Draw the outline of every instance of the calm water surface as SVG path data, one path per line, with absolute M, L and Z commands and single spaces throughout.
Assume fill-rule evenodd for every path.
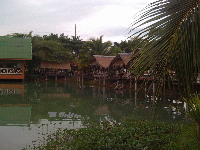
M 166 90 L 165 97 L 161 100 L 157 99 L 153 100 L 153 94 L 138 93 L 136 96 L 134 90 L 130 90 L 116 91 L 105 87 L 83 86 L 64 83 L 58 83 L 47 81 L 49 82 L 18 83 L 7 83 L 9 82 L 0 83 L 0 150 L 18 150 L 29 145 L 36 145 L 43 143 L 44 139 L 48 135 L 53 133 L 58 129 L 65 129 L 63 128 L 72 129 L 83 128 L 85 123 L 89 121 L 111 121 L 124 122 L 127 117 L 137 120 L 145 119 L 152 120 L 152 119 L 167 122 L 176 122 L 184 119 L 185 114 L 183 109 L 184 103 L 177 101 L 178 97 L 170 96 Z

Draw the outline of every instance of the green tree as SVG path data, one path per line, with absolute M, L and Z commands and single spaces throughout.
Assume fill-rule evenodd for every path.
M 73 61 L 74 59 L 71 54 L 71 51 L 69 49 L 65 48 L 65 44 L 63 43 L 61 43 L 56 40 L 48 40 L 42 39 L 44 40 L 39 41 L 38 50 L 39 48 L 38 53 L 39 57 L 40 55 L 41 60 L 48 61 L 64 62 Z
M 72 39 L 67 36 L 63 35 L 65 34 L 63 33 L 59 36 L 56 34 L 51 33 L 50 35 L 44 35 L 43 37 L 35 36 L 32 38 L 33 48 L 34 55 L 38 56 L 41 60 L 48 61 L 66 62 L 67 61 L 74 61 L 75 58 L 79 52 L 79 49 L 81 49 L 83 43 L 80 39 L 80 37 L 74 38 L 73 36 Z
M 93 58 L 93 55 L 108 55 L 112 43 L 109 41 L 108 41 L 104 43 L 102 41 L 102 36 L 101 36 L 95 40 L 96 39 L 91 39 L 91 41 L 88 41 L 83 44 L 82 49 L 81 49 L 79 54 L 78 59 L 79 68 L 86 68 Z
M 44 34 L 43 39 L 48 41 L 52 40 L 57 41 L 58 39 L 58 34 L 54 34 L 52 32 L 49 36 L 45 35 Z
M 108 41 L 104 43 L 102 41 L 102 37 L 104 36 L 100 36 L 100 38 L 98 38 L 95 40 L 96 39 L 91 39 L 90 46 L 89 44 L 91 51 L 91 53 L 94 55 L 102 55 L 106 54 L 109 50 L 112 44 L 110 41 Z
M 136 75 L 143 75 L 144 71 L 148 69 L 152 70 L 152 77 L 158 81 L 157 86 L 162 87 L 164 80 L 164 73 L 167 69 L 175 71 L 175 78 L 177 82 L 182 96 L 189 99 L 191 94 L 195 92 L 194 84 L 196 83 L 197 76 L 200 69 L 200 34 L 200 21 L 199 0 L 158 0 L 146 6 L 139 14 L 136 14 L 136 20 L 132 23 L 130 32 L 134 32 L 131 37 L 135 36 L 142 41 L 138 44 L 137 44 L 136 48 L 143 48 L 139 51 L 137 59 L 136 58 L 131 67 L 131 71 Z M 157 88 L 157 93 L 160 93 L 162 88 Z
M 69 43 L 69 48 L 74 54 L 75 52 L 75 56 L 78 56 L 79 54 L 79 52 L 82 48 L 84 42 L 81 40 L 79 36 L 76 37 L 72 36 L 72 38 Z
M 7 34 L 7 36 L 20 37 L 32 37 L 32 32 L 34 31 L 30 31 L 28 34 L 22 33 L 17 33 Z
M 119 43 L 115 42 L 114 45 L 115 47 L 119 47 L 124 53 L 130 53 L 134 51 L 135 50 L 135 46 L 139 44 L 141 41 L 142 40 L 136 37 L 135 39 L 133 38 L 131 38 L 131 39 L 127 41 L 125 40 L 126 41 L 122 41 Z
M 120 47 L 118 47 L 112 46 L 106 55 L 113 56 L 115 56 L 119 53 L 123 53 L 123 52 Z

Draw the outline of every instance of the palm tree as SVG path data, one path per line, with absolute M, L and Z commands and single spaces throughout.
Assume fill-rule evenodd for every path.
M 91 39 L 92 42 L 90 43 L 90 47 L 93 55 L 103 55 L 107 53 L 107 51 L 109 51 L 110 46 L 111 48 L 112 43 L 109 41 L 108 41 L 104 43 L 103 44 L 102 37 L 104 36 L 100 36 L 100 38 L 98 38 L 95 40 L 96 39 Z
M 111 47 L 112 43 L 109 41 L 103 43 L 102 38 L 104 36 L 99 36 L 101 37 L 96 39 L 91 39 L 91 41 L 88 41 L 84 43 L 82 47 L 84 48 L 82 50 L 81 48 L 78 59 L 79 68 L 87 68 L 87 67 L 92 60 L 93 59 L 93 55 L 108 55 L 109 53 L 109 51 Z
M 163 75 L 166 70 L 170 70 L 175 71 L 175 79 L 179 87 L 182 97 L 189 99 L 191 94 L 195 93 L 195 89 L 193 88 L 200 70 L 200 13 L 199 8 L 200 4 L 200 0 L 158 0 L 146 6 L 139 14 L 136 14 L 135 19 L 130 28 L 131 37 L 135 37 L 143 41 L 136 46 L 137 47 L 142 49 L 138 52 L 138 56 L 133 63 L 130 69 L 135 75 L 140 76 L 144 74 L 144 71 L 148 70 L 148 69 L 152 71 L 152 77 L 158 81 L 158 87 L 162 87 L 164 80 L 164 75 Z M 161 90 L 163 88 L 157 88 L 157 95 Z

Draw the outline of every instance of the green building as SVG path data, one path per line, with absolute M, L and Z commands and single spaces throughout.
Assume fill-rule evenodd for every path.
M 4 36 L 0 36 L 0 79 L 23 79 L 25 78 L 24 74 L 25 70 L 24 66 L 26 60 L 32 60 L 32 49 L 31 38 L 29 37 L 16 37 Z

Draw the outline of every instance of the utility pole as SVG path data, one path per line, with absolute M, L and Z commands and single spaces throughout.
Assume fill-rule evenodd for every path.
M 75 25 L 75 39 L 76 37 L 76 23 Z

